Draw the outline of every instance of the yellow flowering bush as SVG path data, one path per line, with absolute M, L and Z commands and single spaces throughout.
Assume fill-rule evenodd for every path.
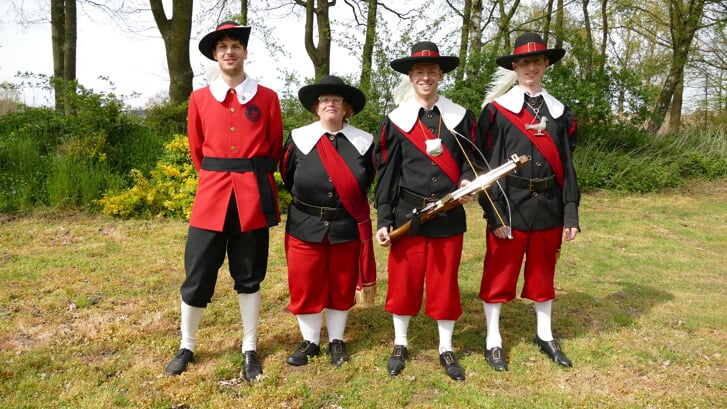
M 161 159 L 147 178 L 140 170 L 132 169 L 131 174 L 133 186 L 121 192 L 108 192 L 97 202 L 101 207 L 103 213 L 123 218 L 135 218 L 168 217 L 188 220 L 197 186 L 198 176 L 191 161 L 186 135 L 177 134 L 165 147 L 164 153 Z

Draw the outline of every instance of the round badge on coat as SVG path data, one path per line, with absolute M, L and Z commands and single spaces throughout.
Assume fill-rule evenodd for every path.
M 256 105 L 253 104 L 251 105 L 246 106 L 244 112 L 247 119 L 251 122 L 256 122 L 260 120 L 262 115 L 261 116 L 261 112 L 260 108 Z

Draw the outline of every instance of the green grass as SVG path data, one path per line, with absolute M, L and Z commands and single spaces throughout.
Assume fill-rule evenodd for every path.
M 352 309 L 345 337 L 353 361 L 339 369 L 331 366 L 324 355 L 303 368 L 288 367 L 284 360 L 301 340 L 294 317 L 285 308 L 288 300 L 282 226 L 272 229 L 269 273 L 264 285 L 258 344 L 265 377 L 252 385 L 239 381 L 241 332 L 239 312 L 226 267 L 221 270 L 217 291 L 201 323 L 195 362 L 181 377 L 164 376 L 164 367 L 179 346 L 179 286 L 183 277 L 183 251 L 187 228 L 184 222 L 165 220 L 121 220 L 78 213 L 38 212 L 22 216 L 0 215 L 0 407 L 7 408 L 246 408 L 564 408 L 706 408 L 727 406 L 727 360 L 723 352 L 727 335 L 727 291 L 725 271 L 727 243 L 727 182 L 723 181 L 655 194 L 588 193 L 581 204 L 582 232 L 574 242 L 564 244 L 556 277 L 557 299 L 554 304 L 554 330 L 575 367 L 569 370 L 554 366 L 532 345 L 535 323 L 532 303 L 519 299 L 503 307 L 501 325 L 510 372 L 498 374 L 488 367 L 483 357 L 484 317 L 478 293 L 484 249 L 483 221 L 474 203 L 468 204 L 469 224 L 460 276 L 464 314 L 455 328 L 455 350 L 468 375 L 464 383 L 449 381 L 438 364 L 436 323 L 421 313 L 410 325 L 410 360 L 401 376 L 392 379 L 384 369 L 394 338 L 390 315 L 382 310 L 386 287 L 385 250 L 378 247 L 379 293 L 375 307 Z

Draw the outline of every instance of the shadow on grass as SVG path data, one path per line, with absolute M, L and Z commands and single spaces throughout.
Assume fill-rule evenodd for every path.
M 565 291 L 557 292 L 553 305 L 553 321 L 552 325 L 554 336 L 558 339 L 567 339 L 597 335 L 602 332 L 607 332 L 631 326 L 643 315 L 647 314 L 654 306 L 675 299 L 671 293 L 650 286 L 628 282 L 620 282 L 621 289 L 602 297 L 596 297 L 588 293 L 576 291 Z M 517 298 L 511 302 L 504 304 L 501 311 L 500 328 L 504 345 L 512 347 L 521 343 L 531 344 L 536 332 L 536 321 L 533 301 Z M 478 293 L 469 291 L 462 295 L 465 312 L 458 323 L 460 340 L 464 348 L 482 353 L 486 331 L 482 302 L 478 297 Z

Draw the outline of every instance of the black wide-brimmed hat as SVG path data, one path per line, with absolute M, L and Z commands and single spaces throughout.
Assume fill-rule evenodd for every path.
M 437 45 L 432 42 L 426 41 L 422 41 L 412 45 L 411 56 L 397 59 L 390 62 L 390 66 L 396 71 L 407 75 L 413 65 L 419 63 L 435 63 L 439 65 L 442 71 L 446 73 L 455 69 L 459 64 L 459 58 L 455 56 L 441 56 Z
M 559 61 L 565 55 L 565 50 L 561 48 L 556 48 L 548 49 L 542 38 L 539 34 L 533 32 L 529 32 L 520 35 L 516 38 L 512 54 L 504 56 L 497 57 L 496 62 L 499 66 L 509 70 L 513 70 L 512 63 L 518 59 L 538 55 L 545 55 L 551 65 Z
M 247 49 L 251 28 L 250 26 L 243 26 L 234 21 L 226 21 L 221 23 L 217 26 L 216 30 L 205 35 L 199 42 L 199 49 L 201 53 L 209 59 L 214 60 L 214 49 L 219 39 L 226 35 L 238 39 L 243 46 Z
M 335 76 L 324 76 L 318 83 L 304 86 L 298 92 L 299 99 L 302 105 L 309 111 L 314 113 L 313 106 L 319 96 L 326 94 L 339 95 L 347 102 L 351 105 L 354 115 L 361 111 L 365 107 L 366 99 L 364 93 L 355 87 L 345 84 L 343 80 Z

